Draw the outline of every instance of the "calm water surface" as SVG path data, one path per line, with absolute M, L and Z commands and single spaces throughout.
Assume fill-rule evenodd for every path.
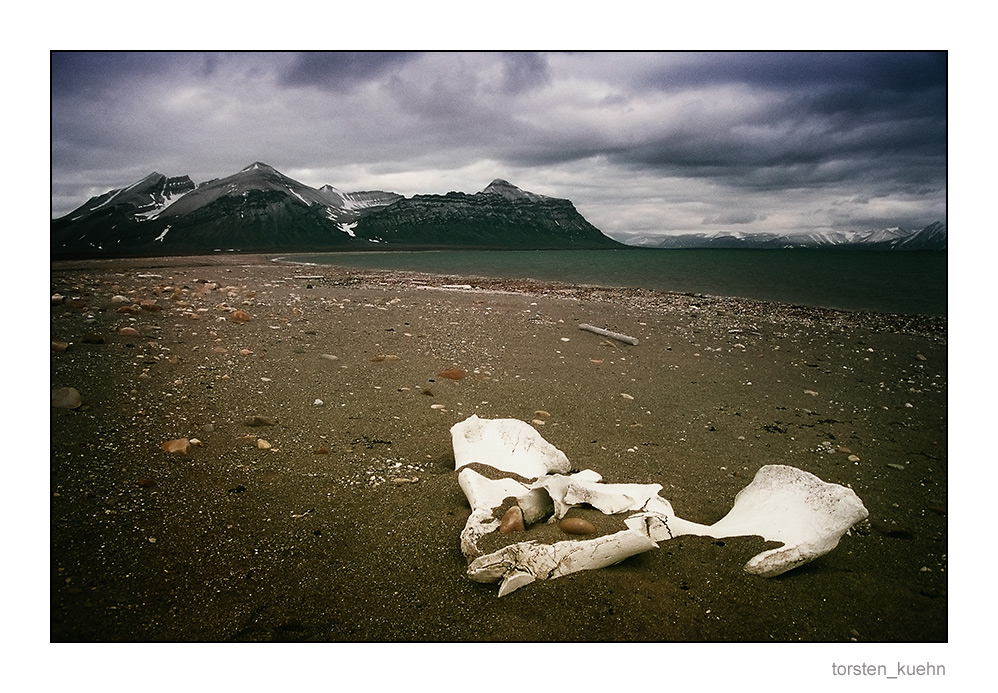
M 349 252 L 287 255 L 285 261 L 364 268 L 407 270 L 443 274 L 533 279 L 605 286 L 632 287 L 739 297 L 840 309 L 945 316 L 947 312 L 947 254 L 943 252 L 888 252 L 844 250 L 637 249 L 526 251 L 489 251 L 461 250 Z

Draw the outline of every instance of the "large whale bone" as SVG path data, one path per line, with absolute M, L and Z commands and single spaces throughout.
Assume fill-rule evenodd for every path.
M 750 484 L 736 495 L 732 509 L 719 521 L 709 526 L 698 525 L 686 521 L 673 527 L 674 532 L 704 535 L 716 538 L 757 535 L 769 541 L 782 541 L 783 546 L 759 553 L 748 561 L 744 567 L 747 572 L 765 577 L 774 577 L 829 553 L 837 546 L 842 536 L 856 523 L 868 517 L 868 511 L 852 489 L 836 484 L 825 482 L 811 473 L 786 465 L 767 465 L 760 468 Z
M 568 458 L 526 423 L 515 419 L 484 420 L 473 416 L 451 427 L 458 481 L 473 509 L 461 535 L 461 550 L 469 560 L 468 577 L 479 582 L 501 582 L 499 597 L 536 580 L 551 579 L 579 571 L 605 567 L 658 546 L 658 542 L 685 535 L 699 535 L 717 538 L 752 535 L 784 544 L 756 555 L 745 564 L 745 571 L 765 577 L 777 576 L 831 551 L 850 527 L 869 514 L 852 489 L 824 482 L 810 473 L 784 465 L 763 465 L 748 486 L 738 493 L 730 513 L 712 525 L 703 525 L 676 517 L 670 503 L 658 494 L 663 488 L 657 484 L 604 484 L 600 475 L 590 469 L 568 475 Z M 571 507 L 588 506 L 608 515 L 629 514 L 622 522 L 626 529 L 590 539 L 577 539 L 546 543 L 529 540 L 515 543 L 486 554 L 478 547 L 481 538 L 500 529 L 498 511 L 511 497 L 523 511 L 528 523 L 542 520 L 544 513 L 535 511 L 549 500 L 553 510 L 549 522 L 558 521 Z

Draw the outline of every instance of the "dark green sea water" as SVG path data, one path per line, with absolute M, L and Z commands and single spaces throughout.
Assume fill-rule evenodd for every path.
M 947 314 L 947 252 L 915 251 L 687 249 L 683 250 L 636 249 L 528 251 L 449 250 L 431 251 L 383 251 L 285 255 L 285 261 L 367 268 L 409 270 L 443 274 L 533 279 L 605 286 L 622 286 L 738 297 L 839 309 L 943 316 Z

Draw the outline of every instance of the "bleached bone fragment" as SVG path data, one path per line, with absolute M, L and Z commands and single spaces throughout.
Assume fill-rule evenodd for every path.
M 517 419 L 479 419 L 475 414 L 467 419 L 452 426 L 451 431 L 455 460 L 455 470 L 473 462 L 480 462 L 500 470 L 513 473 L 529 479 L 540 477 L 550 473 L 564 473 L 570 470 L 569 460 L 559 449 L 549 443 L 530 425 Z
M 736 495 L 733 507 L 726 516 L 700 533 L 717 538 L 752 535 L 758 535 L 769 541 L 781 541 L 785 546 L 762 552 L 749 560 L 744 567 L 747 572 L 765 577 L 773 577 L 825 555 L 837 546 L 843 534 L 854 524 L 868 517 L 868 511 L 852 489 L 823 481 L 813 474 L 787 465 L 767 465 L 760 468 L 751 483 Z
M 467 576 L 471 579 L 483 583 L 501 582 L 499 596 L 503 596 L 516 589 L 535 580 L 552 579 L 584 570 L 598 569 L 615 564 L 631 556 L 656 548 L 657 544 L 640 531 L 625 529 L 616 533 L 582 541 L 572 540 L 546 544 L 529 541 L 514 544 L 487 555 L 478 557 L 469 564 Z
M 810 473 L 784 465 L 763 466 L 749 485 L 736 495 L 732 510 L 714 525 L 703 525 L 677 517 L 670 503 L 658 494 L 663 488 L 657 484 L 603 484 L 601 475 L 591 469 L 568 475 L 568 459 L 527 424 L 514 419 L 482 420 L 473 416 L 451 428 L 459 483 L 473 509 L 461 535 L 461 549 L 469 561 L 468 576 L 479 582 L 501 582 L 500 597 L 531 582 L 610 565 L 657 546 L 657 542 L 685 535 L 699 535 L 717 538 L 754 535 L 784 544 L 778 548 L 762 552 L 746 562 L 745 571 L 765 577 L 778 575 L 832 551 L 848 528 L 869 514 L 852 489 L 824 482 Z M 624 530 L 587 540 L 574 540 L 545 544 L 529 540 L 510 545 L 484 556 L 478 546 L 478 539 L 501 528 L 496 510 L 510 498 L 516 499 L 528 525 L 553 514 L 551 521 L 560 520 L 571 506 L 588 505 L 608 515 L 628 513 Z M 491 467 L 492 479 L 467 466 L 475 461 Z
M 477 545 L 479 538 L 500 528 L 501 520 L 494 515 L 494 510 L 502 505 L 505 498 L 522 496 L 531 491 L 529 487 L 513 479 L 508 478 L 490 479 L 471 468 L 462 468 L 458 475 L 458 483 L 471 505 L 472 511 L 460 536 L 462 553 L 469 558 L 482 554 Z
M 517 498 L 517 504 L 522 511 L 524 524 L 528 526 L 541 521 L 551 516 L 554 512 L 554 507 L 552 499 L 546 490 L 542 488 L 535 488 L 528 493 Z

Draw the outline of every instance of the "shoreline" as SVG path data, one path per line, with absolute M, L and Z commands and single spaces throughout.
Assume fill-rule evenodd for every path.
M 758 316 L 771 315 L 773 307 L 791 319 L 831 320 L 840 325 L 876 329 L 895 329 L 907 332 L 940 334 L 947 331 L 948 317 L 924 314 L 850 310 L 724 295 L 550 281 L 525 278 L 505 278 L 466 274 L 458 274 L 386 269 L 357 268 L 345 265 L 308 263 L 284 260 L 285 255 L 265 254 L 215 256 L 167 256 L 156 258 L 69 260 L 51 261 L 51 270 L 95 270 L 116 267 L 146 267 L 150 268 L 270 265 L 289 267 L 311 267 L 330 270 L 339 275 L 347 275 L 354 281 L 410 283 L 414 285 L 466 284 L 472 282 L 471 290 L 546 295 L 557 294 L 567 298 L 581 298 L 606 301 L 627 299 L 676 307 L 683 303 L 708 302 L 713 309 L 736 310 Z
M 81 408 L 51 410 L 51 634 L 53 641 L 423 641 L 944 642 L 948 639 L 947 520 L 947 358 L 946 319 L 839 311 L 731 298 L 517 280 L 282 264 L 262 255 L 52 262 L 51 291 L 67 298 L 51 307 L 52 354 L 51 387 L 75 387 L 84 398 Z M 770 580 L 747 575 L 740 567 L 764 545 L 756 536 L 721 541 L 687 536 L 608 568 L 537 583 L 498 600 L 493 586 L 469 582 L 457 539 L 470 511 L 453 472 L 449 427 L 469 416 L 534 420 L 541 409 L 550 416 L 535 427 L 579 468 L 593 468 L 611 482 L 659 483 L 678 515 L 701 524 L 718 520 L 762 464 L 788 464 L 855 489 L 872 516 L 815 563 Z M 636 337 L 639 345 L 620 344 L 579 329 L 581 322 Z M 160 444 L 179 437 L 200 441 L 184 455 L 165 453 Z M 148 308 L 121 314 L 115 296 Z M 454 367 L 468 375 L 455 381 L 439 374 Z

